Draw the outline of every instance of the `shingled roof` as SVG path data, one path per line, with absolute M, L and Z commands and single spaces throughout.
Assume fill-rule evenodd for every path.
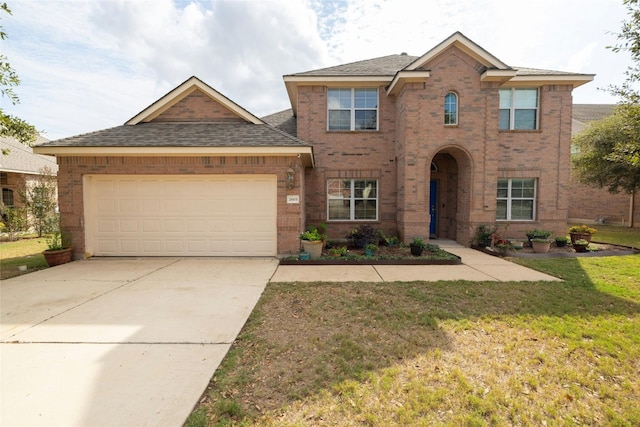
M 0 143 L 2 150 L 8 150 L 8 154 L 4 155 L 0 155 L 0 170 L 4 172 L 9 172 L 29 174 L 40 174 L 43 168 L 48 168 L 53 174 L 57 173 L 58 167 L 54 157 L 36 154 L 34 154 L 32 148 L 15 140 L 14 138 L 2 137 Z M 35 143 L 43 143 L 48 140 L 43 137 L 38 137 Z
M 591 122 L 603 119 L 612 113 L 617 105 L 615 104 L 573 104 L 572 131 L 572 135 L 575 135 L 585 129 L 587 125 Z
M 254 124 L 241 121 L 221 121 L 219 122 L 163 122 L 139 123 L 135 125 L 124 125 L 49 142 L 38 147 L 266 147 L 306 147 L 310 145 L 281 130 L 275 128 L 267 124 Z
M 294 76 L 393 76 L 400 70 L 404 68 L 418 58 L 417 56 L 411 56 L 404 53 L 397 55 L 391 55 L 360 61 L 309 71 L 300 73 L 292 74 Z

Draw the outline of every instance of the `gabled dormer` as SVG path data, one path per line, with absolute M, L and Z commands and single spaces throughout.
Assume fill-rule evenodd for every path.
M 390 96 L 398 93 L 402 86 L 408 82 L 423 81 L 430 77 L 428 63 L 451 47 L 455 47 L 477 61 L 480 72 L 480 80 L 484 82 L 497 82 L 501 85 L 528 86 L 553 85 L 570 85 L 575 88 L 593 80 L 594 75 L 518 67 L 511 67 L 493 55 L 459 32 L 458 31 L 396 73 L 387 91 Z
M 265 124 L 263 121 L 211 87 L 193 75 L 184 82 L 156 101 L 125 123 L 127 125 L 135 125 L 139 123 L 157 122 L 229 120 L 240 120 L 255 124 Z

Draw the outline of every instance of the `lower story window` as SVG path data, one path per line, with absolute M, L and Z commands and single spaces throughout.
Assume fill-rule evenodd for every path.
M 347 179 L 329 179 L 327 182 L 327 192 L 328 220 L 345 220 L 349 221 L 362 220 L 377 220 L 378 216 L 378 201 L 377 180 Z
M 497 197 L 496 220 L 510 220 L 514 221 L 521 220 L 535 220 L 536 192 L 536 179 L 511 178 L 509 179 L 499 179 L 497 189 Z
M 14 207 L 14 197 L 13 190 L 5 188 L 3 188 L 2 191 L 2 203 L 6 206 L 10 207 Z

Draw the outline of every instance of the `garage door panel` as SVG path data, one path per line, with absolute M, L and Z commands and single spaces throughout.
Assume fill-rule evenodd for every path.
M 139 212 L 138 201 L 134 199 L 121 199 L 116 201 L 118 205 L 118 209 L 114 212 L 117 214 L 136 214 Z M 117 198 L 117 195 L 112 196 Z
M 239 256 L 276 256 L 277 222 L 276 177 L 272 175 L 212 175 L 196 177 L 191 175 L 173 176 L 138 176 L 96 175 L 92 176 L 89 199 L 93 203 L 90 210 L 95 216 L 87 233 L 92 244 L 87 247 L 97 256 Z

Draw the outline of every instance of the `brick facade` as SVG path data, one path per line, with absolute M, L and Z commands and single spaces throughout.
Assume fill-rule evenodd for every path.
M 561 235 L 567 227 L 569 175 L 569 165 L 571 130 L 572 85 L 541 86 L 539 90 L 539 131 L 499 131 L 499 83 L 481 80 L 482 68 L 478 62 L 459 48 L 452 46 L 421 67 L 431 74 L 423 83 L 409 82 L 394 96 L 386 95 L 386 87 L 379 86 L 379 131 L 338 132 L 327 129 L 327 85 L 302 85 L 298 87 L 297 121 L 299 138 L 313 143 L 316 167 L 306 172 L 307 190 L 306 222 L 314 224 L 327 221 L 326 179 L 334 177 L 379 179 L 379 220 L 370 224 L 389 233 L 399 235 L 406 243 L 416 236 L 428 238 L 430 234 L 430 180 L 437 180 L 438 190 L 436 235 L 469 245 L 478 224 L 496 223 L 496 191 L 499 178 L 535 178 L 537 182 L 536 221 L 509 222 L 508 237 L 523 238 L 525 230 L 543 227 Z M 449 92 L 457 93 L 459 101 L 459 120 L 456 126 L 444 125 L 444 97 Z M 331 238 L 339 238 L 362 222 L 330 221 L 327 228 Z M 503 229 L 508 224 L 497 222 Z
M 454 239 L 465 246 L 471 243 L 478 224 L 498 224 L 505 238 L 523 238 L 527 229 L 543 228 L 562 235 L 566 230 L 569 211 L 569 172 L 572 114 L 572 89 L 591 80 L 593 76 L 541 70 L 511 68 L 458 32 L 422 56 L 394 55 L 284 77 L 294 116 L 286 119 L 287 126 L 271 128 L 194 77 L 126 123 L 164 122 L 156 127 L 155 139 L 162 140 L 161 126 L 182 126 L 182 122 L 210 122 L 219 126 L 204 136 L 196 131 L 180 130 L 190 142 L 181 147 L 199 147 L 200 153 L 168 155 L 161 148 L 179 144 L 183 134 L 170 135 L 162 145 L 153 140 L 137 141 L 135 147 L 157 148 L 153 155 L 121 155 L 104 150 L 100 155 L 58 155 L 63 225 L 73 231 L 77 257 L 84 255 L 83 186 L 84 174 L 273 174 L 277 176 L 278 254 L 290 254 L 299 251 L 299 233 L 309 225 L 326 224 L 329 239 L 340 239 L 363 222 L 408 242 L 417 236 Z M 328 131 L 328 90 L 332 88 L 377 88 L 377 130 L 357 131 Z M 329 179 L 377 179 L 377 221 L 328 221 L 327 183 Z M 527 178 L 536 181 L 535 219 L 528 221 L 496 221 L 498 179 Z M 537 128 L 529 131 L 500 131 L 500 88 L 538 88 Z M 452 126 L 444 123 L 444 99 L 449 92 L 458 96 L 458 123 Z M 270 133 L 262 141 L 252 137 L 238 140 L 238 124 L 259 124 Z M 295 187 L 289 191 L 285 178 L 289 167 L 295 171 Z M 232 154 L 204 154 L 212 146 L 235 150 Z M 298 154 L 279 154 L 273 138 Z M 110 147 L 97 136 L 91 137 L 91 148 Z M 223 128 L 231 129 L 213 144 L 211 134 Z M 287 204 L 287 195 L 299 195 L 300 204 Z M 119 133 L 115 137 L 117 147 L 127 147 Z M 433 185 L 437 190 L 437 200 L 430 200 Z M 243 153 L 247 147 L 261 152 Z
M 293 254 L 299 251 L 299 235 L 301 231 L 302 204 L 286 204 L 287 194 L 299 194 L 300 188 L 288 189 L 286 185 L 286 170 L 293 164 L 298 163 L 295 182 L 300 183 L 303 178 L 298 159 L 289 157 L 212 157 L 201 156 L 197 157 L 86 157 L 59 157 L 58 185 L 60 193 L 66 195 L 60 198 L 60 210 L 63 229 L 71 235 L 75 259 L 85 258 L 85 249 L 83 187 L 83 176 L 97 174 L 163 174 L 272 174 L 277 175 L 277 218 L 278 254 Z
M 604 188 L 592 187 L 578 183 L 573 178 L 570 182 L 569 209 L 569 221 L 573 223 L 579 223 L 592 224 L 596 223 L 601 219 L 606 224 L 630 227 L 631 195 L 623 193 L 614 194 L 610 193 Z M 633 216 L 633 227 L 640 227 L 640 195 L 636 194 L 634 198 Z

